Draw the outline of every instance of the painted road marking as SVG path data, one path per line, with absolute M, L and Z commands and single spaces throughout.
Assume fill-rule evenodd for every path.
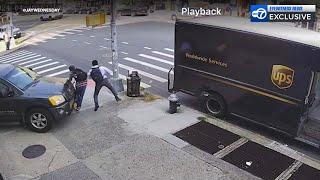
M 147 55 L 143 54 L 139 54 L 139 56 L 153 60 L 157 61 L 171 65 L 174 65 L 174 62 L 169 61 L 159 58 Z
M 33 68 L 33 70 L 41 69 L 42 68 L 50 66 L 56 64 L 60 63 L 56 61 L 48 64 L 43 65 Z
M 121 63 L 117 64 L 120 66 L 118 67 L 131 71 L 138 71 L 139 73 L 140 74 L 150 78 L 158 81 L 164 83 L 162 82 L 167 82 L 167 79 L 165 79 L 155 75 L 149 73 L 141 70 L 139 70 L 135 68 L 130 67 L 123 64 L 119 64 Z M 110 61 L 109 64 L 112 64 Z
M 56 38 L 44 35 L 40 35 L 40 38 L 47 39 L 56 39 Z
M 152 50 L 151 49 L 153 48 L 148 47 L 144 47 L 144 49 Z
M 22 58 L 26 58 L 27 57 L 36 55 L 37 54 L 34 53 L 30 54 L 18 57 L 14 58 L 11 58 L 6 61 L 2 62 L 3 63 L 10 63 L 16 60 L 18 60 Z
M 35 46 L 40 45 L 36 42 L 25 42 L 27 45 L 31 45 Z
M 17 65 L 23 65 L 27 64 L 41 60 L 47 58 L 45 57 L 39 57 L 41 58 L 34 59 L 29 61 L 23 62 Z
M 30 54 L 25 54 L 21 56 L 17 56 L 8 58 L 2 61 L 4 63 L 8 63 L 13 61 L 17 59 L 21 59 L 22 58 L 36 55 L 36 53 L 28 53 Z
M 130 43 L 126 42 L 122 42 L 120 43 L 128 45 Z
M 20 51 L 22 52 L 12 53 L 2 56 L 0 56 L 0 61 L 3 61 L 8 59 L 6 58 L 10 58 L 24 55 L 32 53 L 30 52 Z
M 120 52 L 123 54 L 128 55 L 128 53 L 126 52 L 122 52 L 124 51 Z
M 164 48 L 164 50 L 172 52 L 174 52 L 174 49 L 166 48 Z
M 109 41 L 111 39 L 105 38 L 103 39 Z
M 140 81 L 140 86 L 146 89 L 146 88 L 150 88 L 151 86 L 145 83 L 141 82 Z M 128 79 L 127 78 L 126 76 L 119 73 L 119 77 L 124 80 Z M 107 68 L 108 73 L 111 75 L 113 75 L 113 72 L 109 69 Z
M 77 42 L 77 40 L 72 40 L 73 42 Z
M 83 36 L 85 34 L 83 34 L 79 33 L 81 34 L 77 34 L 75 35 Z
M 109 49 L 107 47 L 103 46 L 99 46 L 99 47 L 105 49 Z
M 96 37 L 92 35 L 93 36 L 89 36 L 92 38 Z
M 84 42 L 84 43 L 89 45 L 90 44 L 92 43 L 88 42 Z
M 13 58 L 25 55 L 33 53 L 31 52 L 19 52 L 17 53 L 11 54 L 4 56 L 0 57 L 0 62 L 8 60 L 8 58 Z
M 70 72 L 69 71 L 69 69 L 61 71 L 51 74 L 47 75 L 48 77 L 52 77 L 66 73 Z
M 65 35 L 53 33 L 48 33 L 49 35 L 54 36 L 65 37 Z
M 145 66 L 156 69 L 163 72 L 168 73 L 169 71 L 168 69 L 164 68 L 148 63 L 144 62 L 128 57 L 127 57 L 123 59 L 134 63 L 135 63 Z M 171 73 L 172 74 L 173 74 L 172 70 Z
M 152 51 L 152 53 L 164 56 L 171 58 L 174 58 L 174 56 L 169 54 L 164 53 L 157 51 Z
M 43 39 L 40 39 L 36 37 L 33 38 L 29 41 L 34 42 L 42 42 L 43 43 L 48 42 Z
M 52 61 L 52 59 L 49 59 L 35 63 L 25 66 L 26 67 L 30 67 L 41 64 L 51 61 Z
M 25 61 L 31 59 L 42 56 L 40 55 L 35 55 L 35 56 L 24 58 L 17 61 L 9 62 L 12 64 L 13 64 Z
M 59 66 L 58 66 L 51 68 L 38 72 L 36 73 L 41 74 L 42 74 L 47 72 L 61 68 L 68 66 L 66 65 L 61 65 Z
M 219 151 L 212 155 L 215 157 L 218 158 L 222 159 L 220 158 L 222 158 L 236 149 L 244 144 L 248 142 L 248 139 L 244 138 L 240 138 L 240 139 L 236 141 Z

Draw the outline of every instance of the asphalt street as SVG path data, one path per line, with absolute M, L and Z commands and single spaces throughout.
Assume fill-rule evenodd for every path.
M 0 63 L 9 63 L 31 67 L 41 75 L 50 76 L 66 77 L 68 74 L 68 66 L 72 64 L 87 71 L 91 68 L 91 61 L 95 59 L 99 60 L 100 64 L 106 66 L 112 73 L 110 43 L 110 27 L 108 26 L 93 28 L 81 27 L 74 29 L 52 30 L 32 38 L 28 41 L 29 45 L 13 53 L 6 56 L 0 57 Z M 142 78 L 142 87 L 147 88 L 151 92 L 166 97 L 170 96 L 167 90 L 167 73 L 174 63 L 174 24 L 149 21 L 118 26 L 118 47 L 120 78 L 125 79 L 129 71 L 138 70 Z M 320 159 L 316 149 L 294 141 L 289 140 L 280 135 L 278 136 L 273 132 L 243 123 L 243 121 L 231 120 L 233 118 L 227 118 L 233 122 L 257 132 L 261 132 L 268 137 L 275 138 L 280 142 L 287 143 L 294 148 L 307 154 L 315 158 Z M 198 110 L 200 108 L 196 99 L 187 95 L 182 94 L 178 94 L 182 104 Z

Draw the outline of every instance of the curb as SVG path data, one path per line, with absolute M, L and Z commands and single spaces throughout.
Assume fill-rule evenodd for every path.
M 0 52 L 0 56 L 3 56 L 9 54 L 18 50 L 26 46 L 26 44 L 22 44 L 17 46 L 16 47 L 6 51 Z

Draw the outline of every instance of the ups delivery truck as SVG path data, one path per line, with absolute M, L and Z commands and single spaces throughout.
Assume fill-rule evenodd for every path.
M 297 139 L 312 145 L 319 147 L 320 143 L 320 33 L 295 27 L 291 25 L 286 25 L 275 23 L 253 23 L 247 19 L 232 17 L 205 17 L 191 20 L 177 21 L 175 25 L 175 53 L 174 78 L 172 88 L 168 91 L 183 92 L 198 97 L 208 113 L 217 117 L 224 117 L 227 113 L 285 133 Z M 169 77 L 168 86 L 171 86 Z

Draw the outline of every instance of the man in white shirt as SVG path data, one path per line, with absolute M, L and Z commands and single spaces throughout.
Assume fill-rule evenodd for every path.
M 3 38 L 5 42 L 6 46 L 6 50 L 9 50 L 10 48 L 10 37 L 8 31 L 6 31 L 3 36 Z
M 100 91 L 103 86 L 107 87 L 113 94 L 117 102 L 121 100 L 118 96 L 117 92 L 116 91 L 113 87 L 109 81 L 109 80 L 111 77 L 112 76 L 108 73 L 108 69 L 106 67 L 100 66 L 99 67 L 98 62 L 97 60 L 93 60 L 92 63 L 92 69 L 88 72 L 88 76 L 90 76 L 95 82 L 95 86 L 94 97 L 95 107 L 94 111 L 97 111 L 99 107 L 98 100 L 98 96 Z

